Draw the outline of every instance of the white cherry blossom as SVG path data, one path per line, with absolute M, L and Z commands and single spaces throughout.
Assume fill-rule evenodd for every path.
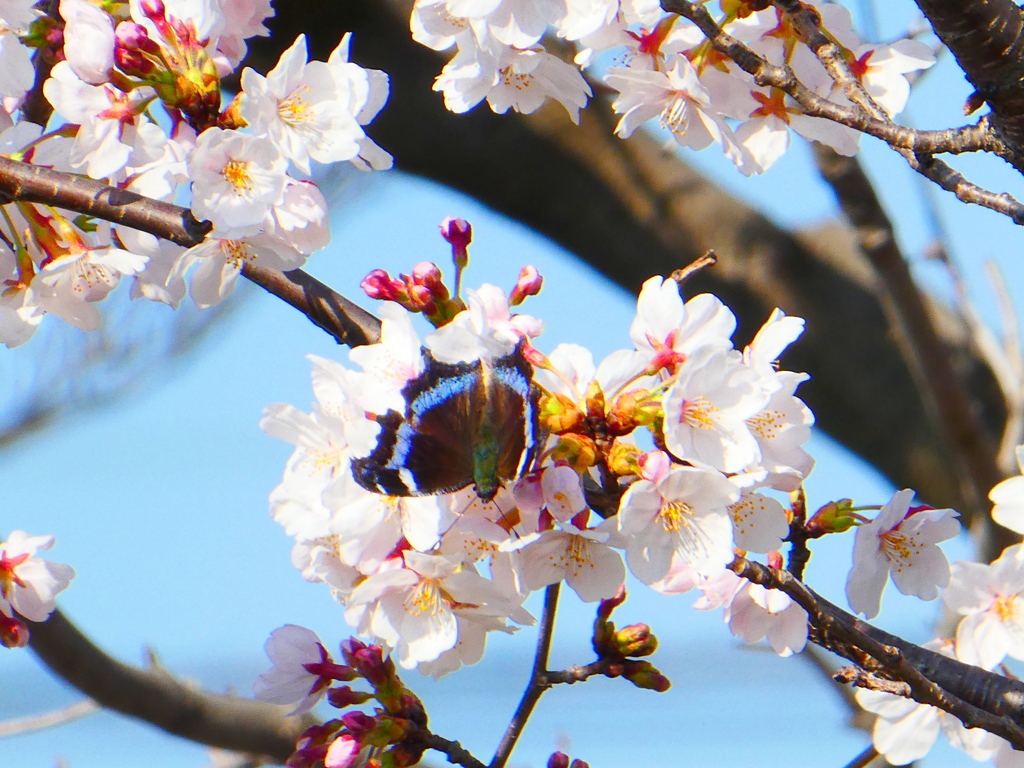
M 219 128 L 210 128 L 199 134 L 194 152 L 188 157 L 188 172 L 192 182 L 192 209 L 199 220 L 209 220 L 227 236 L 254 234 L 271 211 L 282 199 L 286 183 L 285 173 L 287 162 L 268 139 Z
M 1004 550 L 1000 558 L 989 564 L 958 561 L 952 565 L 950 583 L 942 592 L 943 601 L 953 611 L 964 617 L 957 626 L 957 654 L 963 661 L 993 670 L 1007 655 L 1024 660 L 1024 545 L 1015 545 Z
M 890 573 L 896 586 L 902 593 L 930 601 L 938 597 L 939 589 L 946 586 L 950 579 L 950 568 L 945 555 L 936 544 L 954 537 L 961 531 L 957 512 L 949 509 L 911 509 L 910 505 L 915 493 L 911 489 L 897 491 L 879 513 L 875 520 L 857 527 L 854 548 L 854 564 L 847 581 L 846 591 L 850 606 L 857 613 L 862 613 L 869 619 L 877 615 L 880 608 L 881 595 Z
M 644 583 L 650 584 L 660 580 L 668 574 L 674 556 L 679 557 L 703 575 L 715 574 L 733 559 L 732 527 L 727 509 L 738 497 L 738 490 L 723 474 L 709 469 L 670 465 L 665 453 L 655 452 L 642 461 L 643 478 L 633 483 L 621 500 L 618 515 L 618 528 L 626 537 L 625 547 L 630 571 Z
M 989 499 L 993 502 L 992 517 L 995 522 L 1017 533 L 1024 534 L 1024 445 L 1017 446 L 1015 455 L 1021 474 L 1002 481 L 992 488 L 989 494 Z
M 67 588 L 75 575 L 74 569 L 67 565 L 48 561 L 36 555 L 40 551 L 50 549 L 55 542 L 54 536 L 32 536 L 21 530 L 14 530 L 0 545 L 0 609 L 10 616 L 9 608 L 29 621 L 38 622 L 45 621 L 54 609 L 57 594 Z
M 293 716 L 307 712 L 323 698 L 332 678 L 322 675 L 332 664 L 332 660 L 316 632 L 297 625 L 289 624 L 274 630 L 265 645 L 265 652 L 273 664 L 272 668 L 258 677 L 254 685 L 254 692 L 257 699 L 278 704 L 298 704 L 288 715 Z
M 737 472 L 761 459 L 760 447 L 747 422 L 763 410 L 769 399 L 762 386 L 757 372 L 742 363 L 740 353 L 734 350 L 717 351 L 712 347 L 703 347 L 682 364 L 664 398 L 664 439 L 669 451 L 677 458 L 705 463 L 723 472 Z

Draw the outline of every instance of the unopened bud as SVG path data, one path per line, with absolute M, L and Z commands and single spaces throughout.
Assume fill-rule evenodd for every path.
M 362 704 L 373 698 L 372 693 L 356 691 L 349 686 L 341 686 L 327 691 L 327 699 L 329 704 L 336 708 L 343 709 L 353 706 L 357 706 Z
M 551 452 L 551 458 L 555 461 L 563 461 L 570 465 L 580 474 L 596 464 L 598 453 L 597 446 L 591 438 L 578 434 L 566 434 L 561 436 L 558 442 Z
M 139 4 L 139 8 L 146 17 L 154 20 L 159 19 L 163 19 L 165 15 L 165 7 L 162 0 L 141 0 Z
M 464 268 L 468 263 L 468 247 L 472 239 L 472 227 L 465 219 L 452 217 L 447 217 L 442 222 L 440 226 L 441 233 L 445 240 L 452 246 L 453 260 L 457 268 Z
M 573 759 L 572 764 L 571 762 L 570 768 L 590 768 L 589 763 L 579 759 Z
M 783 569 L 784 565 L 782 555 L 779 551 L 772 551 L 767 554 L 768 566 L 774 569 L 779 570 Z
M 628 626 L 616 632 L 614 641 L 618 653 L 625 657 L 642 657 L 654 653 L 658 646 L 657 638 L 652 634 L 648 625 L 640 623 Z
M 13 617 L 9 617 L 0 610 L 0 645 L 9 648 L 16 648 L 25 647 L 29 640 L 29 632 L 25 623 L 18 619 Z
M 639 460 L 645 453 L 635 445 L 616 440 L 606 459 L 607 468 L 615 475 L 621 477 L 640 474 Z
M 640 688 L 663 692 L 668 691 L 672 683 L 652 665 L 647 661 L 628 660 L 623 663 L 622 676 Z
M 359 285 L 370 298 L 389 301 L 402 302 L 408 298 L 404 283 L 391 277 L 385 270 L 377 269 L 367 275 Z
M 343 732 L 329 747 L 324 757 L 324 768 L 349 768 L 357 761 L 361 748 L 361 743 L 351 735 Z
M 345 727 L 355 738 L 360 739 L 372 730 L 377 726 L 377 720 L 363 712 L 357 711 L 353 711 L 342 716 L 341 719 Z
M 849 499 L 842 499 L 827 504 L 821 507 L 806 524 L 806 530 L 813 537 L 817 537 L 832 533 L 842 533 L 857 524 L 864 521 L 863 517 L 853 512 L 853 501 Z
M 537 295 L 540 291 L 543 283 L 543 279 L 536 267 L 528 265 L 521 269 L 517 282 L 511 293 L 509 300 L 510 306 L 519 306 L 528 296 Z
M 413 269 L 412 275 L 415 283 L 433 289 L 439 286 L 443 287 L 442 278 L 442 272 L 436 263 L 423 261 L 416 264 Z
M 551 434 L 562 434 L 573 431 L 582 426 L 586 415 L 579 409 L 574 401 L 566 395 L 560 394 L 542 396 L 539 413 L 539 418 L 545 429 Z
M 562 752 L 558 751 L 552 753 L 547 762 L 547 768 L 569 768 L 570 762 L 569 756 Z

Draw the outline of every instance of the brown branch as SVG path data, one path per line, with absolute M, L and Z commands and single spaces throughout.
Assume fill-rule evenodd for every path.
M 188 209 L 104 184 L 85 177 L 37 166 L 0 156 L 0 195 L 4 202 L 29 202 L 50 205 L 144 231 L 187 248 L 200 244 L 212 227 L 211 223 L 197 221 Z M 358 345 L 378 341 L 380 325 L 375 317 L 300 269 L 286 273 L 246 263 L 243 275 L 304 313 L 312 322 L 333 336 L 341 344 Z
M 739 575 L 755 583 L 785 592 L 806 611 L 812 630 L 812 641 L 852 661 L 867 672 L 906 683 L 914 700 L 942 709 L 960 719 L 967 728 L 982 728 L 1005 739 L 1019 749 L 1024 746 L 1024 684 L 961 662 L 915 645 L 858 619 L 819 596 L 786 571 L 772 569 L 744 558 L 736 558 L 729 567 Z
M 991 123 L 996 130 L 1008 140 L 1018 155 L 1024 145 L 1024 11 L 1012 0 L 915 0 L 937 35 L 952 53 L 969 81 L 992 109 Z M 1016 161 L 1015 166 L 1020 170 L 1022 165 Z
M 542 695 L 552 684 L 547 678 L 547 664 L 557 610 L 560 583 L 556 582 L 546 588 L 544 605 L 540 625 L 534 662 L 529 683 L 488 768 L 503 768 L 506 763 L 534 708 Z
M 457 741 L 452 741 L 439 736 L 424 728 L 415 726 L 410 723 L 410 729 L 407 739 L 414 743 L 418 743 L 430 749 L 440 752 L 445 755 L 449 763 L 467 768 L 486 768 L 484 764 L 474 756 Z
M 1024 224 L 1024 206 L 1007 193 L 995 193 L 969 182 L 960 174 L 929 155 L 942 152 L 952 153 L 986 151 L 1015 163 L 1015 150 L 987 128 L 984 119 L 978 125 L 944 131 L 920 131 L 901 126 L 888 119 L 879 109 L 876 116 L 861 106 L 847 107 L 818 96 L 803 85 L 789 67 L 774 65 L 722 29 L 702 6 L 683 0 L 662 0 L 662 6 L 666 11 L 676 13 L 694 22 L 708 38 L 713 46 L 754 77 L 759 85 L 776 87 L 791 96 L 808 116 L 824 118 L 883 140 L 907 159 L 912 168 L 954 194 L 963 202 L 980 205 L 1007 216 L 1018 225 Z M 823 54 L 835 63 L 834 44 L 829 43 Z M 844 63 L 834 76 L 847 81 L 840 69 L 848 70 Z M 861 100 L 871 105 L 870 99 L 865 92 Z
M 283 716 L 287 708 L 247 699 L 205 692 L 179 682 L 165 671 L 137 669 L 113 659 L 92 643 L 59 611 L 55 611 L 46 622 L 30 624 L 30 646 L 51 671 L 104 707 L 147 722 L 170 733 L 201 743 L 228 750 L 269 756 L 282 764 L 294 751 L 296 739 L 311 722 Z
M 896 149 L 906 149 L 918 153 L 958 153 L 984 151 L 1000 154 L 1009 153 L 1009 149 L 989 128 L 985 121 L 955 129 L 929 131 L 909 128 L 895 123 L 879 109 L 879 116 L 874 116 L 861 105 L 844 106 L 819 96 L 802 84 L 790 67 L 773 64 L 724 31 L 703 6 L 683 0 L 661 0 L 664 11 L 681 15 L 696 24 L 716 49 L 727 56 L 754 78 L 758 85 L 776 87 L 791 96 L 808 116 L 824 118 L 880 139 Z M 852 79 L 857 84 L 846 87 L 863 92 L 858 83 L 849 70 L 841 56 L 833 50 L 836 45 L 827 41 L 820 44 L 834 77 L 839 79 L 841 85 Z
M 338 343 L 353 346 L 376 343 L 380 336 L 380 320 L 300 269 L 284 272 L 248 263 L 243 266 L 242 275 L 303 313 L 316 325 L 334 337 Z
M 198 222 L 188 209 L 104 184 L 86 177 L 17 161 L 5 156 L 0 156 L 0 203 L 29 202 L 50 205 L 102 219 L 146 232 L 186 247 L 192 247 L 201 243 L 213 226 L 208 222 Z

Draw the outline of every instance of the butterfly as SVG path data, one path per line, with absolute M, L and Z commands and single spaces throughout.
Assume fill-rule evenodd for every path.
M 473 485 L 479 498 L 490 502 L 502 485 L 522 475 L 531 466 L 539 445 L 538 404 L 540 389 L 532 382 L 532 367 L 524 357 L 521 343 L 512 353 L 492 360 L 482 359 L 452 364 L 439 361 L 424 349 L 425 369 L 401 390 L 407 406 L 403 415 L 393 409 L 375 419 L 382 425 L 376 448 L 366 457 L 352 460 L 353 475 L 360 485 L 370 491 L 395 496 L 432 495 L 455 491 Z

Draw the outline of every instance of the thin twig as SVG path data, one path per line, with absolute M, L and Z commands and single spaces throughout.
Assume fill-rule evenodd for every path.
M 1024 224 L 1024 206 L 1009 194 L 992 192 L 973 183 L 932 155 L 938 153 L 990 152 L 1012 163 L 1016 157 L 1014 150 L 995 133 L 984 117 L 975 125 L 936 131 L 923 131 L 898 125 L 882 113 L 883 117 L 873 116 L 869 100 L 861 99 L 868 109 L 856 103 L 851 106 L 841 105 L 817 95 L 802 83 L 790 67 L 774 65 L 722 29 L 703 6 L 683 0 L 660 0 L 664 11 L 678 14 L 695 23 L 715 48 L 752 76 L 758 85 L 778 88 L 793 98 L 800 106 L 804 114 L 829 120 L 882 140 L 902 155 L 913 169 L 954 194 L 963 202 L 980 205 L 1007 216 L 1018 225 Z
M 873 746 L 869 746 L 846 765 L 845 768 L 865 768 L 877 758 L 879 754 Z
M 0 738 L 12 736 L 18 736 L 62 725 L 90 715 L 100 710 L 102 706 L 89 698 L 67 707 L 42 714 L 0 721 Z
M 540 697 L 552 684 L 547 677 L 547 665 L 556 614 L 560 583 L 556 582 L 546 588 L 544 605 L 540 626 L 535 657 L 530 681 L 488 768 L 504 768 L 507 761 L 533 710 Z

